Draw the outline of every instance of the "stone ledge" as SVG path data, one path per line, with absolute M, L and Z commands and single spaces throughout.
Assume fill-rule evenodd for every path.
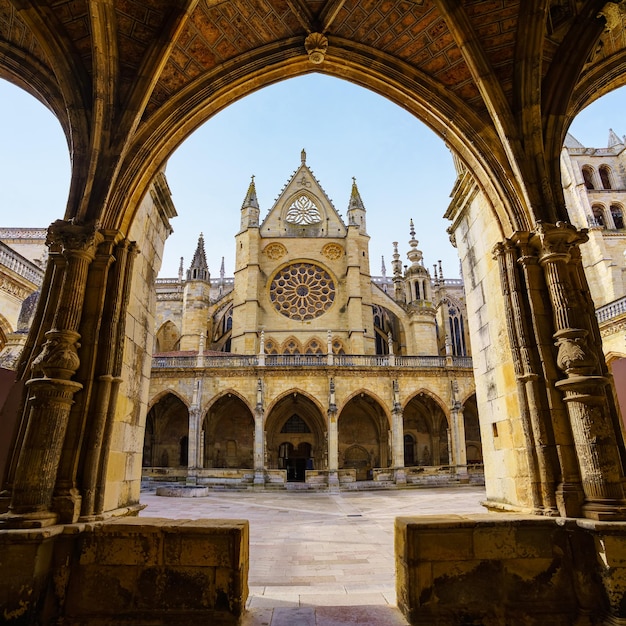
M 244 609 L 248 593 L 249 543 L 249 526 L 246 520 L 177 520 L 154 518 L 118 518 L 102 522 L 92 522 L 27 531 L 6 531 L 0 534 L 0 566 L 8 575 L 0 576 L 0 604 L 3 608 L 3 623 L 125 624 L 144 625 L 206 623 L 224 625 L 235 625 Z
M 592 522 L 588 520 L 493 514 L 464 516 L 431 516 L 397 519 L 395 529 L 396 579 L 398 605 L 411 624 L 449 626 L 460 623 L 484 625 L 510 623 L 568 625 L 590 615 L 619 620 L 626 618 L 626 527 L 624 523 Z

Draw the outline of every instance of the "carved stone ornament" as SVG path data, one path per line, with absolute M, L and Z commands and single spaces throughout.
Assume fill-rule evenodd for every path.
M 626 13 L 626 4 L 622 0 L 618 2 L 607 2 L 599 12 L 597 17 L 604 17 L 606 22 L 605 28 L 605 32 L 610 32 L 618 28 L 622 28 L 622 18 Z
M 322 254 L 330 260 L 337 260 L 341 258 L 344 253 L 344 249 L 338 244 L 334 243 L 330 243 L 325 245 L 322 249 Z
M 287 250 L 283 244 L 275 242 L 269 244 L 265 247 L 263 251 L 265 255 L 269 258 L 273 260 L 277 260 L 283 257 L 287 254 Z
M 46 244 L 49 247 L 61 244 L 63 250 L 84 251 L 90 251 L 97 243 L 99 223 L 81 224 L 75 224 L 73 221 L 57 220 L 50 225 L 47 235 Z
M 557 360 L 558 367 L 568 374 L 588 375 L 592 372 L 596 364 L 594 355 L 589 353 L 587 348 L 585 336 L 581 334 L 586 331 L 572 330 L 570 331 L 563 331 L 560 333 L 556 333 L 556 340 L 555 345 L 558 349 Z
M 52 330 L 46 333 L 46 341 L 43 346 L 41 353 L 34 359 L 32 366 L 33 372 L 42 372 L 45 377 L 54 379 L 69 380 L 79 367 L 80 361 L 76 350 L 81 346 L 78 342 L 80 335 L 76 332 L 65 330 L 66 331 Z
M 327 37 L 320 33 L 310 33 L 305 40 L 305 48 L 309 57 L 309 61 L 313 64 L 318 65 L 324 62 L 328 46 L 328 41 Z

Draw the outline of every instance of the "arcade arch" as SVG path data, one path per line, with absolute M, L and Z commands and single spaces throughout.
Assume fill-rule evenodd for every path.
M 339 414 L 338 421 L 338 453 L 340 470 L 354 470 L 356 481 L 362 481 L 371 479 L 374 468 L 387 468 L 391 465 L 389 419 L 380 402 L 367 392 L 363 391 L 356 394 L 346 402 Z
M 146 419 L 142 465 L 146 467 L 184 467 L 188 466 L 189 430 L 189 410 L 182 400 L 172 393 L 166 393 L 154 403 L 148 412 Z
M 315 402 L 300 390 L 292 390 L 277 400 L 268 411 L 265 426 L 267 468 L 286 471 L 287 482 L 304 482 L 307 470 L 321 470 L 327 468 L 327 433 L 326 420 Z
M 403 424 L 405 451 L 405 467 L 418 466 L 445 465 L 450 462 L 448 426 L 448 420 L 446 414 L 438 402 L 429 394 L 420 392 L 408 401 L 403 412 Z
M 202 424 L 203 458 L 203 468 L 209 468 L 253 469 L 254 465 L 254 418 L 249 408 L 243 400 L 230 392 L 221 396 L 208 410 Z
M 176 146 L 205 120 L 235 100 L 274 81 L 316 71 L 348 79 L 385 96 L 420 118 L 449 143 L 458 160 L 460 180 L 455 208 L 449 212 L 471 288 L 468 297 L 480 320 L 473 322 L 472 336 L 488 356 L 478 370 L 478 406 L 498 406 L 519 432 L 530 433 L 525 450 L 535 449 L 546 434 L 559 453 L 552 458 L 526 459 L 516 468 L 517 477 L 542 482 L 541 501 L 532 503 L 534 510 L 556 511 L 556 477 L 571 469 L 575 491 L 584 492 L 588 512 L 606 501 L 615 504 L 622 496 L 619 464 L 615 431 L 583 439 L 577 434 L 586 430 L 576 421 L 588 417 L 590 406 L 574 408 L 564 390 L 580 383 L 579 370 L 561 355 L 598 333 L 584 279 L 575 261 L 586 235 L 560 221 L 567 218 L 560 185 L 558 156 L 568 122 L 588 101 L 624 82 L 624 75 L 591 58 L 607 23 L 591 5 L 564 26 L 558 32 L 545 30 L 544 13 L 521 2 L 512 22 L 520 29 L 511 35 L 511 58 L 502 57 L 496 72 L 489 61 L 493 50 L 472 25 L 477 16 L 438 2 L 432 10 L 440 19 L 440 32 L 454 50 L 464 82 L 444 70 L 439 76 L 393 50 L 373 46 L 356 33 L 335 37 L 327 51 L 309 59 L 306 46 L 307 28 L 292 15 L 282 38 L 269 35 L 266 41 L 189 76 L 175 72 L 180 82 L 172 89 L 160 81 L 164 72 L 172 80 L 168 45 L 159 55 L 151 45 L 141 66 L 142 80 L 133 83 L 137 60 L 124 57 L 124 46 L 115 49 L 122 56 L 112 62 L 108 38 L 117 35 L 117 21 L 92 14 L 80 55 L 67 24 L 46 22 L 36 2 L 29 11 L 15 12 L 34 42 L 26 61 L 17 41 L 7 40 L 0 72 L 38 95 L 58 115 L 75 158 L 66 219 L 50 232 L 60 262 L 62 250 L 71 261 L 52 270 L 43 300 L 52 304 L 31 334 L 30 354 L 52 368 L 53 342 L 62 341 L 71 362 L 59 383 L 88 400 L 78 408 L 64 407 L 47 471 L 39 510 L 49 510 L 55 485 L 78 485 L 79 457 L 103 456 L 93 467 L 106 466 L 111 441 L 134 440 L 143 427 L 138 377 L 147 370 L 146 344 L 153 338 L 140 328 L 147 303 L 133 301 L 127 306 L 131 323 L 114 337 L 110 334 L 127 312 L 124 296 L 121 314 L 115 297 L 128 295 L 129 276 L 152 277 L 160 250 L 142 250 L 137 268 L 126 257 L 136 232 L 143 232 L 141 201 Z M 16 461 L 12 507 L 28 509 L 27 455 L 41 448 L 43 434 L 37 426 L 25 430 L 21 465 Z M 166 5 L 174 11 L 156 27 L 149 41 L 173 43 L 188 24 L 194 9 Z M 517 481 L 500 476 L 493 484 L 492 499 L 526 506 L 524 493 L 506 490 Z M 586 375 L 605 376 L 598 348 L 590 341 L 583 351 Z M 610 441 L 610 462 L 595 468 L 589 446 L 606 435 Z M 543 429 L 531 430 L 523 420 L 545 420 L 541 408 L 556 398 L 559 404 Z M 497 476 L 505 452 L 493 445 L 486 459 Z M 90 436 L 82 437 L 87 414 L 113 420 L 115 425 L 89 424 Z M 536 320 L 535 293 L 550 303 L 547 314 Z M 546 362 L 560 374 L 545 380 L 533 365 Z M 116 380 L 132 380 L 117 394 L 98 390 Z M 538 273 L 521 266 L 529 251 L 540 261 Z M 515 379 L 539 380 L 539 390 L 516 387 Z M 558 265 L 550 250 L 564 248 L 569 266 Z M 91 485 L 86 490 L 107 489 L 107 476 L 99 475 Z M 405 3 L 417 26 L 421 3 Z M 110 436 L 128 422 L 134 424 L 126 438 Z M 37 424 L 45 419 L 41 407 L 28 416 Z M 597 489 L 588 482 L 600 472 L 605 482 Z M 40 377 L 28 387 L 33 394 L 44 389 Z M 129 105 L 119 109 L 120 93 L 128 91 Z M 136 471 L 124 478 L 138 490 Z M 571 468 L 559 467 L 560 459 L 576 459 Z M 533 350 L 533 358 L 521 361 L 519 352 Z M 615 419 L 590 420 L 599 428 Z M 543 328 L 541 342 L 533 335 L 538 324 Z M 21 373 L 26 380 L 32 374 L 29 362 Z M 91 100 L 84 94 L 103 93 L 107 97 Z M 545 72 L 531 71 L 542 58 Z M 80 253 L 70 247 L 78 241 L 85 247 Z M 112 406 L 93 407 L 104 397 Z M 603 389 L 600 404 L 610 413 Z M 111 489 L 111 493 L 128 494 L 132 489 Z M 102 11 L 114 13 L 115 7 L 108 4 Z M 109 501 L 110 509 L 126 503 Z M 618 45 L 616 68 L 623 54 Z M 558 356 L 551 344 L 558 337 Z M 96 364 L 79 370 L 80 362 Z M 539 392 L 543 401 L 531 403 Z M 607 35 L 604 44 L 616 46 Z M 94 514 L 83 505 L 83 515 Z

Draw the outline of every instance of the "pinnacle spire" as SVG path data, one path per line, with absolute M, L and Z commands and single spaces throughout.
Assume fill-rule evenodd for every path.
M 610 148 L 624 143 L 624 141 L 617 136 L 617 134 L 612 130 L 614 129 L 609 129 L 608 146 L 606 146 Z
M 301 152 L 301 163 L 302 165 L 306 165 L 306 150 L 303 148 Z
M 242 209 L 244 208 L 251 207 L 259 209 L 259 207 L 256 190 L 254 179 L 256 177 L 252 174 L 250 183 L 244 200 L 242 205 Z
M 196 250 L 193 257 L 189 270 L 187 272 L 187 280 L 200 280 L 209 281 L 210 277 L 205 251 L 203 234 L 200 233 Z
M 353 181 L 350 200 L 349 205 L 349 210 L 358 209 L 365 211 L 365 208 L 358 189 L 355 176 L 352 179 Z

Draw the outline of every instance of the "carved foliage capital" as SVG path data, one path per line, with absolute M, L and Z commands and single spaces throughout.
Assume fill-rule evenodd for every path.
M 555 333 L 555 345 L 558 349 L 557 358 L 557 363 L 558 367 L 569 375 L 588 375 L 592 374 L 597 364 L 595 356 L 589 349 L 586 338 L 587 332 L 583 330 L 570 329 Z
M 69 380 L 79 367 L 80 361 L 77 351 L 80 346 L 78 342 L 80 335 L 75 332 L 67 330 L 51 330 L 46 333 L 46 340 L 39 355 L 34 360 L 32 366 L 33 374 L 41 373 L 47 378 Z
M 65 254 L 78 253 L 86 254 L 93 257 L 97 247 L 104 237 L 99 231 L 97 222 L 93 222 L 88 224 L 76 224 L 72 221 L 61 220 L 57 220 L 49 226 L 46 241 L 46 245 L 50 248 L 54 248 L 61 251 Z
M 539 251 L 542 261 L 553 259 L 556 257 L 561 258 L 568 259 L 572 249 L 587 241 L 588 240 L 587 229 L 578 229 L 569 223 L 560 221 L 555 224 L 539 221 L 536 228 L 534 235 L 531 240 L 531 244 Z

